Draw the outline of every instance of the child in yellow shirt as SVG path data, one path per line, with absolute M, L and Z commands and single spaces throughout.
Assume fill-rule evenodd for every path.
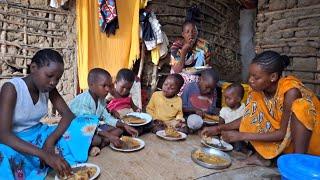
M 146 108 L 147 113 L 149 113 L 154 119 L 151 131 L 155 133 L 157 131 L 165 129 L 165 127 L 170 126 L 176 127 L 178 131 L 187 132 L 185 121 L 183 117 L 182 104 L 182 99 L 177 95 L 184 82 L 183 77 L 179 74 L 170 74 L 166 79 L 163 84 L 162 91 L 158 91 L 153 93 L 151 98 Z

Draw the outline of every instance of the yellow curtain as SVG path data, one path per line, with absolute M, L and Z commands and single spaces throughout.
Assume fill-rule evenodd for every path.
M 140 54 L 139 43 L 139 7 L 145 7 L 145 0 L 120 0 L 116 1 L 119 25 L 119 29 L 116 30 L 116 34 L 108 36 L 100 31 L 100 28 L 98 22 L 98 4 L 97 0 L 77 0 L 76 10 L 77 16 L 77 21 L 78 67 L 79 85 L 81 90 L 88 88 L 87 79 L 88 71 L 93 68 L 98 67 L 106 69 L 113 76 L 115 76 L 118 70 L 125 67 L 132 67 L 135 60 L 139 58 Z

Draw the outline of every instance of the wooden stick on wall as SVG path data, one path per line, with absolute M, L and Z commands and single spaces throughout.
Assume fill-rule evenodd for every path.
M 27 57 L 27 51 L 24 47 L 22 50 L 24 58 L 23 71 L 23 75 L 25 75 L 26 77 L 27 73 L 27 60 L 26 55 Z M 25 19 L 24 20 L 24 29 L 23 27 L 24 35 L 23 33 L 24 37 L 24 45 L 25 45 L 29 44 L 27 42 L 27 21 L 29 20 Z M 26 15 L 27 14 L 26 10 L 24 14 Z
M 152 77 L 151 84 L 151 92 L 154 92 L 155 91 L 157 87 L 158 77 L 158 66 L 154 64 L 153 65 L 153 69 L 151 79 Z
M 140 55 L 141 53 L 140 60 L 138 75 L 138 78 L 141 79 L 143 69 L 145 58 L 145 45 L 143 41 L 142 40 L 141 46 L 141 50 Z
M 2 54 L 6 54 L 7 44 L 2 44 L 1 41 L 5 41 L 6 39 L 6 37 L 7 31 L 6 31 L 8 24 L 9 23 L 3 22 L 3 27 L 4 31 L 1 31 L 0 34 L 0 53 Z M 7 11 L 7 7 L 5 5 L 4 10 Z M 6 18 L 6 16 L 3 17 Z M 3 57 L 2 55 L 1 57 Z

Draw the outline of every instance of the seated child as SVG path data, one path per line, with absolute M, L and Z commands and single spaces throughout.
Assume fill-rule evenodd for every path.
M 162 91 L 158 91 L 153 93 L 151 98 L 146 108 L 147 113 L 148 113 L 154 118 L 153 124 L 151 130 L 154 133 L 160 130 L 164 130 L 167 126 L 171 126 L 177 128 L 177 130 L 182 132 L 186 132 L 185 118 L 183 118 L 182 103 L 181 98 L 177 95 L 184 82 L 182 76 L 179 74 L 170 74 L 165 80 L 162 87 Z
M 216 108 L 217 95 L 216 90 L 216 85 L 219 79 L 217 74 L 213 69 L 208 69 L 201 72 L 200 78 L 199 82 L 194 82 L 187 85 L 184 90 L 182 94 L 183 108 L 183 113 L 187 116 L 192 114 L 196 114 L 203 118 L 205 114 L 218 114 L 218 108 Z M 192 131 L 202 128 L 203 120 L 199 118 L 188 118 L 187 124 L 190 130 Z
M 82 93 L 78 95 L 71 101 L 69 106 L 71 110 L 76 116 L 83 115 L 96 115 L 107 124 L 114 127 L 106 127 L 102 129 L 100 128 L 94 137 L 91 146 L 98 146 L 101 148 L 105 146 L 110 142 L 116 146 L 120 146 L 121 144 L 119 137 L 121 136 L 123 130 L 127 131 L 131 135 L 137 135 L 138 133 L 135 129 L 125 124 L 111 116 L 109 112 L 105 109 L 106 103 L 105 98 L 113 84 L 112 83 L 111 76 L 106 70 L 99 68 L 95 68 L 89 71 L 88 80 L 89 90 Z
M 224 124 L 230 123 L 240 118 L 244 115 L 245 110 L 245 106 L 241 101 L 244 95 L 244 90 L 243 86 L 239 83 L 233 83 L 227 87 L 223 95 L 225 99 L 226 107 L 224 107 L 220 110 L 219 119 L 219 125 Z M 241 151 L 243 146 L 244 142 L 235 142 L 234 144 L 233 142 L 234 149 L 237 151 Z
M 209 44 L 207 40 L 198 37 L 198 31 L 195 22 L 187 20 L 183 23 L 182 28 L 182 38 L 178 38 L 172 45 L 170 49 L 171 49 L 171 63 L 170 61 L 171 69 L 171 73 L 177 73 L 181 74 L 184 79 L 184 84 L 180 90 L 179 94 L 180 96 L 187 84 L 200 81 L 198 75 L 191 74 L 183 72 L 183 69 L 188 68 L 197 67 L 207 65 L 211 66 L 211 57 L 212 53 L 210 51 Z
M 241 101 L 244 95 L 244 90 L 243 86 L 239 83 L 233 83 L 227 87 L 223 95 L 225 99 L 226 107 L 223 107 L 220 111 L 219 117 L 220 116 L 219 120 L 219 124 L 225 124 L 230 123 L 244 115 L 244 112 L 245 106 Z
M 108 103 L 106 107 L 112 115 L 119 119 L 121 118 L 127 114 L 131 112 L 138 111 L 142 111 L 134 104 L 130 95 L 130 91 L 133 85 L 135 79 L 135 75 L 133 71 L 125 68 L 119 71 L 116 76 L 115 87 L 115 88 L 111 91 L 110 92 L 113 97 L 109 98 L 111 99 L 109 103 Z

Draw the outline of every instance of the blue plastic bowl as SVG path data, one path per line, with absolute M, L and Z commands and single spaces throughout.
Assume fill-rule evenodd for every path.
M 282 179 L 287 180 L 300 179 L 298 180 L 305 179 L 320 179 L 320 157 L 318 156 L 309 155 L 303 154 L 288 154 L 282 156 L 278 158 L 277 165 L 282 177 Z

